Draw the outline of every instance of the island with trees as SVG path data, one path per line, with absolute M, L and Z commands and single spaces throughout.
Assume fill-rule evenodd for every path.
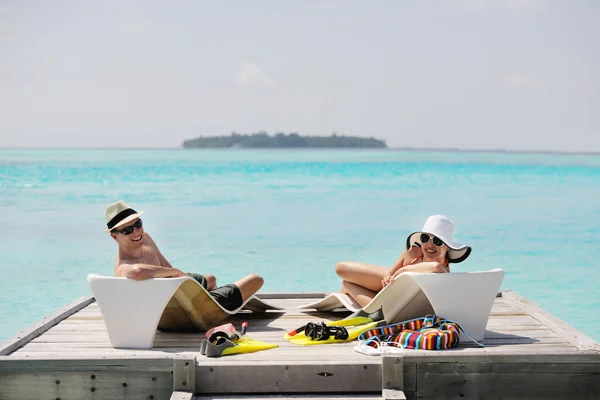
M 265 132 L 261 132 L 249 134 L 242 134 L 234 132 L 227 136 L 203 136 L 193 139 L 186 140 L 182 143 L 184 148 L 386 148 L 388 147 L 385 141 L 371 137 L 368 138 L 362 137 L 339 135 L 335 133 L 330 136 L 310 136 L 300 135 L 296 133 L 278 133 L 271 135 Z

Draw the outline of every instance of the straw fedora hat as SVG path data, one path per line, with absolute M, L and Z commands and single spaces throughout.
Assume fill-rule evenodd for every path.
M 105 211 L 105 216 L 107 228 L 104 232 L 108 232 L 133 220 L 140 217 L 144 211 L 137 212 L 120 199 L 119 201 L 115 203 L 108 206 Z
M 465 260 L 470 254 L 473 249 L 469 246 L 455 242 L 454 237 L 455 226 L 453 222 L 446 217 L 441 215 L 433 215 L 428 218 L 422 230 L 420 231 L 414 232 L 407 237 L 406 246 L 407 249 L 415 243 L 420 243 L 420 237 L 421 233 L 425 233 L 439 237 L 449 249 L 448 254 L 448 261 L 452 263 L 459 263 Z

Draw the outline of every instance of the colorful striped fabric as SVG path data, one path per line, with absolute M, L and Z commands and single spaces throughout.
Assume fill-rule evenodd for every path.
M 379 348 L 383 343 L 388 346 L 412 349 L 437 350 L 455 347 L 459 343 L 460 331 L 460 326 L 455 322 L 431 315 L 424 317 L 406 321 L 396 324 L 371 329 L 364 332 L 358 337 L 359 341 L 371 347 Z

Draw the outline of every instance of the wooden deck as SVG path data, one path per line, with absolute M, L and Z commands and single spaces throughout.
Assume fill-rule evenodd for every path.
M 342 319 L 347 313 L 301 312 L 296 306 L 312 302 L 319 294 L 296 293 L 261 295 L 272 303 L 285 309 L 281 312 L 271 312 L 264 314 L 239 314 L 228 321 L 238 326 L 244 321 L 249 321 L 248 336 L 254 339 L 279 344 L 278 349 L 209 359 L 198 352 L 204 333 L 175 333 L 157 332 L 153 350 L 129 350 L 112 348 L 98 307 L 92 298 L 81 299 L 29 329 L 0 344 L 0 399 L 152 399 L 223 399 L 246 398 L 334 399 L 349 398 L 377 399 L 386 398 L 552 398 L 600 398 L 600 345 L 588 337 L 511 291 L 506 291 L 496 298 L 488 323 L 483 348 L 464 341 L 456 349 L 440 351 L 408 351 L 383 357 L 366 356 L 352 350 L 357 342 L 303 347 L 291 344 L 282 338 L 283 333 L 311 321 Z

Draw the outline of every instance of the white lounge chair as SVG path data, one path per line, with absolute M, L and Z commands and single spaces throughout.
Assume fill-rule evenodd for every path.
M 379 292 L 368 305 L 362 308 L 363 312 L 370 314 L 382 308 L 385 323 L 392 324 L 423 316 L 427 314 L 433 314 L 459 323 L 466 332 L 475 340 L 479 341 L 483 339 L 489 315 L 495 298 L 503 279 L 504 273 L 503 269 L 494 269 L 489 271 L 475 272 L 425 273 L 407 272 L 399 275 L 394 282 Z M 338 293 L 332 293 L 323 299 L 300 307 L 302 309 L 315 309 L 319 311 L 331 311 L 337 309 L 346 309 L 357 313 L 361 308 L 349 295 Z M 466 339 L 461 333 L 461 340 Z
M 172 278 L 158 278 L 141 281 L 118 277 L 102 276 L 91 273 L 88 277 L 88 283 L 100 308 L 113 348 L 152 348 L 157 328 L 168 330 L 207 330 L 217 325 L 232 315 L 244 309 L 256 312 L 280 309 L 252 296 L 237 309 L 232 311 L 224 309 L 214 299 L 199 283 L 190 277 Z

